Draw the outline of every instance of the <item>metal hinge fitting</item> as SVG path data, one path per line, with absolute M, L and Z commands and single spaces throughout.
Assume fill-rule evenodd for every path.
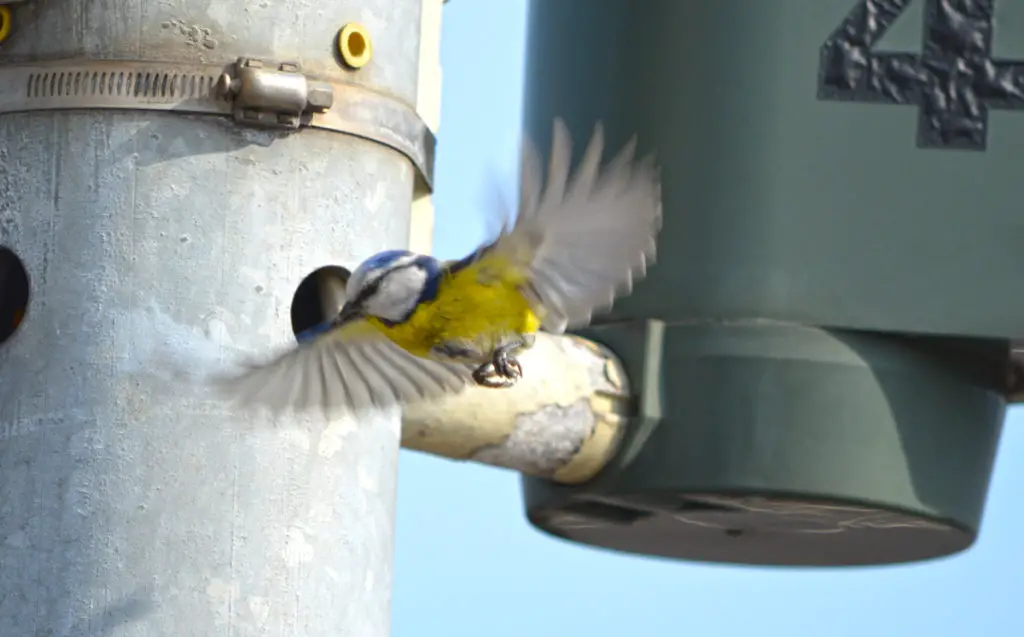
M 323 113 L 332 107 L 334 100 L 334 89 L 330 83 L 311 80 L 301 73 L 298 64 L 285 62 L 272 67 L 259 59 L 239 58 L 231 70 L 221 75 L 217 84 L 218 93 L 232 102 L 232 113 L 236 122 L 273 128 L 296 129 L 310 124 L 314 113 Z

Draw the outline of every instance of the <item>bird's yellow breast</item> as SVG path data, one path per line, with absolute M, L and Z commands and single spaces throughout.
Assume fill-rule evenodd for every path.
M 523 279 L 489 258 L 451 274 L 446 274 L 440 283 L 436 298 L 419 306 L 406 322 L 391 326 L 374 319 L 370 321 L 394 342 L 414 355 L 427 356 L 434 347 L 449 343 L 470 343 L 485 357 L 493 348 L 512 335 L 533 333 L 539 329 L 540 321 L 519 289 Z

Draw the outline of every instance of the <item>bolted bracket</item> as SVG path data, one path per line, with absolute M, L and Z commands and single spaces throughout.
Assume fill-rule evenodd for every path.
M 264 60 L 240 57 L 231 70 L 221 75 L 217 84 L 218 94 L 232 102 L 232 114 L 237 123 L 284 129 L 297 129 L 310 124 L 314 113 L 324 113 L 332 107 L 334 100 L 333 86 L 329 83 L 309 79 L 301 72 L 298 64 L 286 62 L 269 67 Z
M 284 70 L 248 64 L 192 64 L 138 60 L 74 60 L 0 65 L 0 114 L 40 111 L 98 109 L 157 111 L 234 117 L 236 122 L 291 130 L 303 126 L 351 135 L 384 145 L 408 157 L 416 169 L 416 192 L 432 192 L 436 138 L 412 106 L 399 99 L 358 84 L 311 81 L 298 72 L 297 65 L 284 65 Z

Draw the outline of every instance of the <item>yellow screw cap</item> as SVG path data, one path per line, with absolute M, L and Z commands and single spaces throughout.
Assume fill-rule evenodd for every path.
M 340 30 L 337 41 L 338 50 L 342 60 L 346 65 L 354 69 L 360 68 L 366 65 L 372 57 L 372 43 L 368 32 L 362 25 L 353 22 L 346 25 Z

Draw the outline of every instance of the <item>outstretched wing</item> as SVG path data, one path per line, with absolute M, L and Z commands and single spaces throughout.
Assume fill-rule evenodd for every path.
M 492 261 L 497 268 L 511 270 L 512 278 L 522 278 L 546 330 L 555 333 L 590 323 L 592 313 L 610 308 L 616 296 L 631 292 L 633 282 L 646 274 L 647 265 L 655 260 L 657 236 L 662 222 L 660 174 L 652 157 L 635 161 L 636 138 L 632 139 L 605 167 L 600 166 L 604 145 L 603 128 L 598 124 L 575 174 L 570 176 L 571 140 L 563 120 L 555 120 L 546 183 L 541 184 L 541 160 L 530 140 L 524 141 L 519 210 L 512 229 L 505 226 L 497 239 L 461 262 L 455 269 L 476 261 Z
M 355 413 L 368 409 L 402 405 L 455 392 L 471 381 L 470 366 L 417 357 L 398 347 L 373 326 L 362 320 L 356 320 L 326 332 L 307 342 L 299 344 L 263 362 L 247 364 L 239 373 L 215 378 L 214 385 L 224 394 L 242 404 L 262 406 L 276 413 L 288 410 L 301 411 L 319 408 L 328 414 L 343 411 Z

